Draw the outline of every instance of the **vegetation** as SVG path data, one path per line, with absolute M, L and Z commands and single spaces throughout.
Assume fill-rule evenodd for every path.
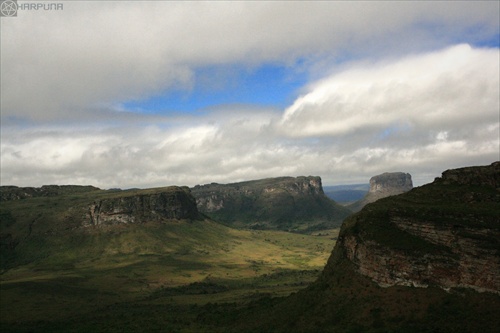
M 344 218 L 351 214 L 351 211 L 328 198 L 323 191 L 320 177 L 288 177 L 274 178 L 230 184 L 218 184 L 214 183 L 202 186 L 198 185 L 191 190 L 197 200 L 200 211 L 217 221 L 229 226 L 239 228 L 250 228 L 256 230 L 279 230 L 303 233 L 307 233 L 317 230 L 339 228 Z
M 426 288 L 409 287 L 395 285 L 384 289 L 358 271 L 356 264 L 349 260 L 341 241 L 339 241 L 318 280 L 305 289 L 285 299 L 270 299 L 256 307 L 250 307 L 239 313 L 239 320 L 232 326 L 234 330 L 245 329 L 249 331 L 276 332 L 497 332 L 500 325 L 500 300 L 498 282 L 493 282 L 491 289 L 496 292 L 477 292 L 471 289 L 456 287 L 445 290 L 438 285 L 430 285 Z M 450 247 L 456 246 L 459 241 L 469 255 L 485 261 L 487 255 L 494 263 L 499 254 L 500 244 L 498 237 L 500 211 L 499 172 L 500 163 L 491 166 L 446 172 L 452 177 L 446 177 L 398 196 L 389 197 L 368 205 L 360 212 L 347 218 L 339 235 L 340 240 L 347 236 L 354 236 L 360 242 L 372 242 L 379 245 L 380 249 L 394 250 L 418 258 L 450 258 L 461 255 L 450 251 Z M 415 236 L 396 227 L 394 219 L 408 220 L 417 225 L 426 223 L 433 225 L 438 229 L 452 230 L 458 238 L 448 245 Z M 496 266 L 490 270 L 477 272 L 477 280 L 483 275 L 498 271 Z M 481 249 L 475 253 L 473 246 L 467 247 L 472 241 Z
M 197 320 L 207 313 L 225 308 L 234 310 L 263 297 L 283 297 L 304 288 L 316 279 L 325 263 L 335 242 L 339 230 L 324 230 L 314 236 L 267 230 L 236 230 L 207 219 L 189 220 L 165 220 L 126 224 L 94 226 L 86 222 L 89 205 L 100 200 L 159 193 L 171 189 L 152 189 L 148 190 L 76 192 L 53 196 L 43 196 L 1 202 L 0 210 L 2 242 L 2 262 L 0 280 L 1 332 L 45 331 L 49 332 L 130 331 L 202 331 L 214 327 L 206 320 Z
M 498 185 L 491 186 L 478 183 L 475 173 L 468 184 L 448 178 L 415 189 L 402 195 L 379 200 L 346 219 L 341 229 L 325 230 L 308 225 L 310 235 L 271 230 L 234 229 L 205 218 L 186 220 L 167 219 L 96 227 L 82 222 L 87 217 L 88 205 L 99 199 L 145 194 L 143 190 L 79 192 L 2 202 L 0 206 L 2 258 L 0 281 L 0 331 L 5 332 L 286 332 L 497 332 L 500 325 L 500 296 L 490 292 L 480 293 L 463 287 L 444 290 L 437 285 L 421 288 L 401 286 L 381 287 L 367 277 L 358 273 L 356 264 L 347 259 L 341 239 L 348 235 L 414 256 L 450 255 L 448 247 L 407 233 L 391 222 L 395 218 L 431 223 L 440 228 L 453 228 L 456 235 L 480 241 L 486 252 L 498 255 L 498 218 L 500 214 Z M 498 169 L 484 179 L 498 179 Z M 146 193 L 153 194 L 170 189 L 149 189 Z M 491 233 L 474 233 L 475 229 L 487 230 Z

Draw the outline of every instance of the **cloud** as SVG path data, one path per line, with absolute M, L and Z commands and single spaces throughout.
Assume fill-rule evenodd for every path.
M 225 110 L 213 113 L 203 118 L 189 117 L 178 119 L 172 124 L 168 118 L 162 119 L 166 126 L 157 117 L 154 124 L 139 126 L 128 126 L 126 122 L 118 126 L 67 127 L 55 126 L 28 128 L 11 126 L 2 132 L 1 150 L 2 158 L 2 184 L 39 185 L 50 183 L 61 184 L 75 183 L 109 187 L 149 187 L 167 185 L 193 185 L 204 182 L 235 180 L 242 180 L 251 177 L 259 178 L 264 175 L 279 176 L 284 169 L 280 166 L 279 157 L 293 158 L 268 130 L 270 120 L 277 117 L 273 110 L 244 110 L 237 112 Z
M 146 98 L 173 89 L 189 90 L 195 83 L 197 70 L 208 67 L 239 64 L 245 66 L 258 66 L 268 63 L 287 64 L 293 68 L 302 66 L 314 75 L 322 72 L 340 59 L 352 56 L 362 58 L 367 54 L 381 57 L 445 45 L 464 36 L 473 41 L 480 41 L 498 31 L 498 3 L 489 1 L 432 3 L 405 2 L 397 3 L 373 2 L 354 3 L 332 2 L 295 2 L 291 3 L 269 2 L 101 2 L 82 1 L 64 3 L 64 11 L 50 12 L 20 11 L 16 19 L 2 21 L 2 118 L 30 119 L 35 121 L 94 118 L 100 105 L 115 104 L 130 100 Z
M 19 11 L 18 17 L 1 21 L 1 185 L 38 186 L 45 184 L 90 184 L 102 187 L 144 187 L 238 181 L 278 176 L 320 175 L 326 184 L 365 182 L 373 175 L 388 171 L 411 172 L 417 185 L 430 181 L 445 169 L 474 164 L 486 164 L 499 159 L 499 95 L 498 2 L 266 2 L 102 2 L 79 1 L 64 3 L 64 10 L 56 12 Z M 303 94 L 282 111 L 264 105 L 250 106 L 236 105 L 207 107 L 204 112 L 147 114 L 125 110 L 126 102 L 156 96 L 168 96 L 171 91 L 188 91 L 200 85 L 224 90 L 238 74 L 231 73 L 235 69 L 257 69 L 276 65 L 305 74 L 310 83 L 302 88 Z M 478 48 L 477 44 L 494 44 L 494 49 Z
M 300 97 L 285 111 L 279 125 L 287 135 L 299 137 L 304 136 L 366 136 L 368 132 L 377 141 L 396 135 L 402 136 L 410 130 L 420 134 L 446 131 L 450 130 L 453 134 L 464 135 L 472 129 L 498 120 L 499 98 L 499 54 L 498 49 L 473 49 L 468 45 L 459 45 L 445 50 L 406 58 L 392 63 L 377 64 L 349 70 L 332 76 L 312 85 L 310 92 Z
M 226 108 L 206 113 L 202 116 L 187 116 L 179 118 L 137 116 L 141 121 L 87 127 L 83 126 L 9 127 L 2 131 L 2 184 L 30 185 L 80 183 L 105 187 L 149 187 L 167 185 L 193 185 L 214 182 L 224 183 L 278 176 L 319 175 L 326 184 L 367 182 L 371 176 L 390 171 L 411 172 L 416 185 L 431 181 L 446 169 L 471 165 L 488 164 L 498 159 L 500 130 L 499 123 L 499 50 L 473 48 L 467 45 L 458 45 L 444 50 L 349 68 L 311 84 L 309 92 L 300 97 L 281 113 L 272 109 Z
M 453 166 L 464 165 L 478 159 L 485 161 L 498 159 L 499 143 L 498 139 L 500 70 L 498 49 L 474 49 L 467 45 L 458 45 L 441 51 L 408 57 L 394 62 L 358 67 L 335 74 L 312 85 L 309 92 L 297 99 L 284 113 L 278 127 L 287 136 L 297 138 L 316 137 L 336 138 L 334 145 L 340 148 L 343 157 L 339 162 L 353 161 L 351 165 L 366 166 L 371 165 L 374 173 L 387 166 L 407 168 L 418 165 L 445 164 L 447 160 Z M 350 154 L 347 149 L 354 150 Z

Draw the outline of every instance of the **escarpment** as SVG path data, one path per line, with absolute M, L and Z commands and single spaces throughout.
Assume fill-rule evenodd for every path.
M 0 267 L 19 264 L 18 258 L 28 261 L 44 256 L 50 256 L 64 243 L 67 248 L 73 247 L 69 239 L 85 239 L 95 234 L 118 234 L 125 231 L 124 225 L 129 225 L 131 230 L 152 223 L 158 225 L 171 222 L 189 222 L 203 219 L 196 206 L 196 202 L 188 187 L 169 187 L 139 190 L 110 191 L 69 186 L 65 187 L 43 187 L 41 189 L 34 189 L 34 193 L 45 193 L 48 188 L 52 190 L 50 195 L 33 195 L 24 197 L 18 193 L 32 193 L 23 189 L 13 188 L 17 199 L 3 201 L 0 210 Z M 45 244 L 40 247 L 35 244 Z
M 483 292 L 490 292 L 500 294 L 500 223 L 498 219 L 500 215 L 500 163 L 495 163 L 489 166 L 465 168 L 447 171 L 432 183 L 415 189 L 401 196 L 383 199 L 365 207 L 361 212 L 347 219 L 339 237 L 339 241 L 335 250 L 343 253 L 344 260 L 349 260 L 354 266 L 356 271 L 383 287 L 399 285 L 404 286 L 425 287 L 434 286 L 447 290 L 451 288 L 468 288 Z
M 197 209 L 195 201 L 187 187 L 171 187 L 151 193 L 146 191 L 130 194 L 125 194 L 114 197 L 103 198 L 95 201 L 88 208 L 86 223 L 94 226 L 127 223 L 135 223 L 173 219 L 199 219 L 200 215 Z
M 314 229 L 326 229 L 340 226 L 343 219 L 351 213 L 348 209 L 344 208 L 325 196 L 322 186 L 320 177 L 282 177 L 228 184 L 218 184 L 214 183 L 195 187 L 191 189 L 193 195 L 196 199 L 197 205 L 200 211 L 221 222 L 238 227 L 248 227 L 258 229 L 279 229 L 284 230 L 307 231 Z
M 301 332 L 498 332 L 500 300 L 500 162 L 492 165 L 449 170 L 430 184 L 415 188 L 400 195 L 387 197 L 367 205 L 359 212 L 345 219 L 336 244 L 320 277 L 310 286 L 296 294 L 256 312 L 252 319 L 253 331 Z

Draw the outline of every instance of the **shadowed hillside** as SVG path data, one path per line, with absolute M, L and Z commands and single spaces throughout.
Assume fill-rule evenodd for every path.
M 472 167 L 446 171 L 432 183 L 395 197 L 389 197 L 368 205 L 360 212 L 345 220 L 338 241 L 321 276 L 313 285 L 283 301 L 270 299 L 259 308 L 252 308 L 253 314 L 241 315 L 253 319 L 241 319 L 238 328 L 279 332 L 497 332 L 500 325 L 500 208 L 500 162 L 488 166 Z
M 188 189 L 175 187 L 149 190 L 81 193 L 56 197 L 39 197 L 2 202 L 3 271 L 1 277 L 2 329 L 6 331 L 86 332 L 91 331 L 131 332 L 154 331 L 219 332 L 497 332 L 500 322 L 500 166 L 499 162 L 487 166 L 449 170 L 433 182 L 400 195 L 380 199 L 347 218 L 343 224 L 336 244 L 323 271 L 316 274 L 329 253 L 324 251 L 328 238 L 266 230 L 235 230 L 204 218 L 177 219 L 183 214 L 198 214 Z
M 352 213 L 324 195 L 320 177 L 288 177 L 274 178 L 230 184 L 211 184 L 192 187 L 192 192 L 197 202 L 198 209 L 212 218 L 231 226 L 256 229 L 273 229 L 304 232 L 334 228 L 339 227 L 343 219 Z

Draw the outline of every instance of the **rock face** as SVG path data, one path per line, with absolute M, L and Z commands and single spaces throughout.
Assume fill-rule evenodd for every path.
M 296 294 L 259 311 L 252 320 L 254 331 L 303 332 L 497 332 L 500 325 L 500 229 L 500 162 L 491 165 L 449 170 L 430 184 L 419 187 L 400 195 L 383 198 L 367 206 L 344 220 L 336 245 L 320 277 L 312 285 Z
M 59 252 L 72 251 L 73 247 L 93 247 L 84 241 L 100 235 L 95 239 L 97 243 L 105 239 L 110 239 L 122 233 L 126 234 L 138 230 L 150 235 L 158 228 L 168 228 L 170 224 L 190 224 L 196 220 L 205 220 L 204 216 L 197 209 L 195 200 L 188 187 L 173 186 L 161 188 L 117 191 L 93 190 L 89 191 L 65 193 L 38 198 L 28 197 L 18 200 L 2 201 L 0 208 L 0 271 L 4 268 L 50 256 Z M 139 248 L 148 246 L 147 241 L 131 237 Z M 109 247 L 120 246 L 120 242 Z M 124 248 L 127 252 L 128 245 Z M 76 244 L 71 244 L 76 240 Z
M 375 176 L 370 179 L 370 188 L 369 193 L 383 197 L 402 193 L 406 192 L 412 189 L 413 187 L 411 176 L 409 173 L 397 172 L 393 173 L 384 173 L 380 175 Z
M 370 187 L 369 191 L 363 199 L 347 207 L 354 212 L 360 211 L 364 206 L 385 197 L 401 194 L 412 189 L 413 187 L 411 176 L 409 173 L 397 172 L 385 173 L 375 176 L 370 179 Z
M 105 198 L 96 201 L 89 206 L 86 218 L 87 224 L 96 226 L 103 225 L 110 225 L 124 223 L 138 223 L 148 221 L 161 221 L 167 219 L 199 219 L 200 215 L 197 209 L 195 199 L 191 196 L 189 188 L 185 187 L 169 187 L 162 191 L 155 193 L 140 193 L 109 198 Z
M 350 214 L 350 211 L 337 204 L 324 195 L 320 177 L 282 177 L 222 185 L 214 183 L 195 187 L 191 189 L 199 210 L 214 219 L 230 225 L 260 229 L 305 230 L 309 228 L 316 228 L 320 229 L 338 227 L 343 219 Z
M 366 208 L 360 213 L 347 220 L 340 236 L 337 251 L 342 251 L 347 259 L 354 264 L 358 273 L 368 277 L 382 287 L 398 285 L 420 287 L 437 286 L 442 289 L 459 288 L 468 288 L 500 294 L 500 226 L 498 218 L 500 213 L 500 162 L 486 167 L 477 167 L 449 170 L 431 184 L 416 189 L 402 196 L 380 201 Z

